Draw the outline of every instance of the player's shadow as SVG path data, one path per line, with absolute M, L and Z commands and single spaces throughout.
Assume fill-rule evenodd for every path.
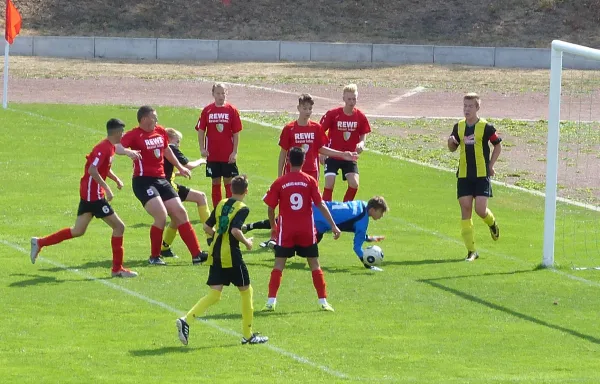
M 208 345 L 195 347 L 183 346 L 173 346 L 163 347 L 152 349 L 130 350 L 129 353 L 133 356 L 137 357 L 156 356 L 160 356 L 168 354 L 177 353 L 188 353 L 201 350 L 207 350 L 225 348 L 236 347 L 240 344 L 236 343 L 229 343 L 231 344 L 212 345 Z
M 255 309 L 254 317 L 261 317 L 270 316 L 279 317 L 290 316 L 300 314 L 305 314 L 312 313 L 312 311 L 263 311 Z M 241 320 L 241 313 L 221 313 L 223 314 L 206 315 L 201 319 L 210 320 Z
M 465 262 L 464 257 L 459 259 L 433 259 L 411 260 L 407 260 L 399 261 L 391 260 L 393 261 L 386 260 L 383 262 L 383 266 L 387 265 L 408 266 L 430 265 L 437 264 L 455 263 L 460 262 Z
M 480 298 L 470 293 L 459 290 L 440 283 L 439 281 L 443 280 L 476 277 L 504 275 L 513 275 L 519 273 L 525 273 L 534 272 L 537 270 L 518 270 L 518 271 L 498 273 L 489 273 L 477 275 L 472 275 L 458 276 L 443 278 L 427 279 L 417 280 L 417 281 L 428 285 L 434 288 L 442 290 L 461 298 L 497 311 L 500 311 L 522 320 L 526 321 L 568 334 L 595 344 L 600 344 L 600 338 L 592 335 L 582 333 L 578 331 L 540 319 L 532 316 Z
M 146 228 L 150 228 L 151 226 L 151 224 L 147 223 L 135 223 L 137 224 L 129 225 L 128 226 L 128 227 L 133 229 Z
M 67 282 L 81 282 L 81 279 L 59 279 L 53 276 L 47 276 L 27 274 L 12 274 L 9 276 L 19 276 L 28 277 L 30 278 L 19 281 L 16 281 L 9 284 L 8 287 L 14 287 L 19 288 L 39 285 L 44 284 L 59 284 Z
M 112 269 L 112 260 L 100 260 L 98 261 L 91 261 L 78 265 L 67 266 L 69 267 L 66 269 L 78 270 L 82 270 L 98 268 Z M 148 262 L 145 258 L 145 260 L 126 260 L 125 265 L 129 268 L 135 268 L 143 266 L 149 266 Z M 50 268 L 43 268 L 39 270 L 49 272 L 57 272 L 64 271 L 66 268 L 56 267 Z

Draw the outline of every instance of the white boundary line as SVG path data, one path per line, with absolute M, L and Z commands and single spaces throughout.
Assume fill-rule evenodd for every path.
M 393 98 L 383 103 L 376 107 L 376 110 L 380 110 L 385 108 L 403 99 L 407 98 L 424 91 L 426 87 L 420 86 L 418 86 L 401 95 Z
M 175 308 L 167 304 L 151 298 L 142 294 L 106 280 L 99 279 L 91 275 L 69 267 L 49 259 L 38 257 L 38 261 L 49 264 L 84 278 L 104 285 L 110 288 L 121 292 L 171 312 L 181 317 L 185 312 Z M 290 358 L 300 363 L 313 367 L 338 378 L 358 380 L 357 379 L 323 365 L 313 362 L 306 358 L 267 343 L 262 345 L 270 350 L 279 354 Z M 203 319 L 198 320 L 222 333 L 242 338 L 242 335 L 237 332 L 220 326 L 209 320 Z M 0 243 L 27 255 L 30 253 L 20 246 L 0 239 Z
M 303 92 L 296 92 L 288 91 L 270 87 L 247 84 L 228 82 L 222 82 L 218 81 L 216 82 L 208 79 L 200 78 L 198 80 L 205 82 L 217 83 L 221 83 L 226 85 L 253 89 L 264 90 L 272 92 L 277 93 L 292 95 L 298 96 Z M 341 103 L 341 97 L 339 100 L 323 97 L 317 96 L 310 94 L 315 99 Z

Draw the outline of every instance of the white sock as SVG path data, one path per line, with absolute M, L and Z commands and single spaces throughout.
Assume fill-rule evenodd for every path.
M 318 301 L 319 301 L 319 305 L 323 305 L 328 303 L 327 302 L 326 298 L 319 298 Z
M 276 298 L 268 298 L 267 304 L 270 305 L 272 305 L 276 303 Z

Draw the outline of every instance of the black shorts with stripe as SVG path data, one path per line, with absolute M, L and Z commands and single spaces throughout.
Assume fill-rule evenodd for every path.
M 164 202 L 179 196 L 170 182 L 163 178 L 159 178 L 146 176 L 139 176 L 132 179 L 132 188 L 137 199 L 141 202 L 143 206 L 150 200 L 156 197 L 160 197 Z
M 232 284 L 237 287 L 249 286 L 250 282 L 250 279 L 247 267 L 244 262 L 239 265 L 229 268 L 223 268 L 219 266 L 210 266 L 208 278 L 206 284 L 210 286 L 219 285 L 223 285 L 228 286 Z
M 493 197 L 492 188 L 490 177 L 479 177 L 477 178 L 457 178 L 457 198 L 467 196 L 471 196 L 475 197 L 480 196 L 489 197 Z
M 236 163 L 218 162 L 213 162 L 209 161 L 206 165 L 206 177 L 215 178 L 221 178 L 219 177 L 227 178 L 231 178 L 239 175 L 238 167 Z
M 95 201 L 86 201 L 81 199 L 78 207 L 77 216 L 80 216 L 86 213 L 91 213 L 94 217 L 98 218 L 102 218 L 107 217 L 115 213 L 113 209 L 105 198 L 103 198 Z
M 358 174 L 359 172 L 357 162 L 353 161 L 349 161 L 345 160 L 328 157 L 325 161 L 324 174 L 325 176 L 332 175 L 337 175 L 339 170 L 343 171 L 342 172 L 342 178 L 345 182 L 346 178 L 346 175 L 352 173 Z

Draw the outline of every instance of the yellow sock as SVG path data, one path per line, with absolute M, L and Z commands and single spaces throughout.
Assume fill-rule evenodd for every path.
M 469 252 L 475 252 L 474 235 L 473 224 L 472 219 L 461 220 L 461 228 L 462 226 L 461 234 L 466 247 Z
M 198 205 L 198 211 L 200 219 L 203 225 L 209 218 L 210 216 L 210 211 L 207 204 L 203 205 Z M 210 236 L 203 231 L 201 231 L 205 233 L 207 238 Z
M 169 249 L 173 242 L 177 234 L 177 228 L 172 228 L 170 225 L 165 228 L 163 236 L 163 243 L 161 249 L 163 251 Z
M 242 331 L 244 338 L 249 339 L 252 335 L 253 309 L 253 289 L 250 285 L 246 291 L 240 291 L 241 296 L 242 310 Z
M 492 226 L 493 225 L 495 221 L 495 217 L 489 208 L 486 208 L 486 215 L 483 219 L 483 220 L 488 226 Z
M 209 293 L 198 301 L 194 307 L 188 312 L 185 318 L 186 322 L 188 322 L 198 316 L 204 314 L 208 307 L 216 303 L 220 300 L 221 296 L 221 291 L 216 290 L 214 289 L 210 289 Z

